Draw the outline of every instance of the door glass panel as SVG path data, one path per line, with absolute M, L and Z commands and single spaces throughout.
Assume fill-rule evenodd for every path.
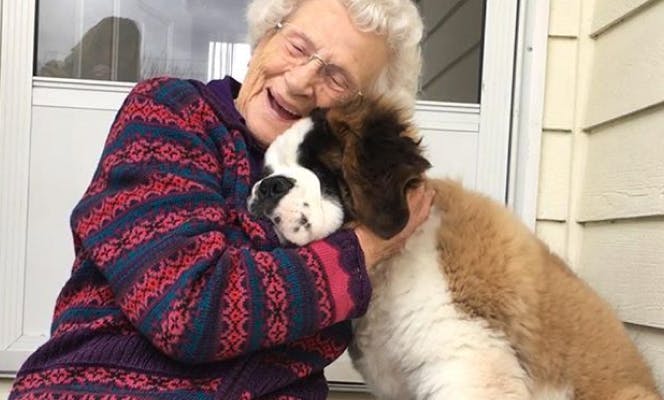
M 40 0 L 38 4 L 38 28 L 35 76 L 122 81 L 132 82 L 158 75 L 166 75 L 198 79 L 204 81 L 230 74 L 242 79 L 246 71 L 246 64 L 249 57 L 245 15 L 246 0 L 186 0 L 176 1 L 150 0 Z
M 250 51 L 246 39 L 245 0 L 186 0 L 166 2 L 159 0 L 38 0 L 38 28 L 35 64 L 35 76 L 123 81 L 131 82 L 158 75 L 193 78 L 205 81 L 229 74 L 240 80 L 244 77 Z M 426 32 L 423 44 L 424 66 L 419 99 L 446 102 L 479 103 L 485 0 L 417 0 L 418 5 L 425 21 Z
M 480 89 L 485 0 L 418 0 L 417 3 L 425 23 L 425 37 L 423 43 L 424 66 L 419 99 L 432 101 L 470 103 L 480 103 Z

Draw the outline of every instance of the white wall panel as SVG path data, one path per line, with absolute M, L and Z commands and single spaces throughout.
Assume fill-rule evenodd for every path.
M 30 190 L 28 220 L 28 248 L 26 264 L 26 281 L 33 283 L 26 286 L 25 301 L 24 331 L 31 335 L 47 334 L 51 317 L 56 297 L 69 274 L 74 257 L 72 237 L 69 228 L 69 217 L 73 208 L 81 197 L 91 179 L 102 151 L 104 142 L 115 114 L 113 110 L 87 110 L 38 106 L 33 108 L 33 126 L 31 140 Z

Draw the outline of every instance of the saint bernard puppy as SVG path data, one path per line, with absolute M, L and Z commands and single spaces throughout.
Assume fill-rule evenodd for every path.
M 408 241 L 403 251 L 369 270 L 373 293 L 366 316 L 353 322 L 355 334 L 350 353 L 356 367 L 378 399 L 507 400 L 511 399 L 564 400 L 660 400 L 651 372 L 611 308 L 503 206 L 450 180 L 427 180 L 437 193 L 429 218 Z M 405 191 L 417 183 L 429 164 L 421 155 L 413 124 L 396 109 L 382 102 L 365 101 L 358 111 L 317 111 L 309 118 L 303 119 L 274 141 L 265 155 L 265 177 L 254 185 L 248 204 L 251 213 L 271 220 L 283 242 L 301 245 L 324 237 L 346 223 L 362 223 L 386 239 L 399 232 L 409 219 Z

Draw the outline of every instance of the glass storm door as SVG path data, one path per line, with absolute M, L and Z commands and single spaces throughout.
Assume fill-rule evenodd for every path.
M 125 97 L 136 81 L 161 74 L 198 79 L 204 81 L 230 75 L 242 81 L 250 55 L 246 41 L 245 0 L 185 0 L 165 3 L 161 0 L 23 0 L 2 2 L 2 48 L 0 68 L 0 98 L 13 100 L 0 105 L 3 146 L 0 150 L 0 215 L 3 221 L 0 230 L 0 299 L 4 307 L 0 320 L 0 374 L 11 374 L 39 344 L 46 340 L 55 299 L 68 276 L 74 255 L 68 219 L 71 211 L 90 181 L 111 122 Z M 506 198 L 514 53 L 517 23 L 517 0 L 490 2 L 483 0 L 416 0 L 425 21 L 424 70 L 416 117 L 432 166 L 431 176 L 451 176 L 502 201 Z M 328 380 L 349 387 L 362 382 L 344 357 L 327 370 Z

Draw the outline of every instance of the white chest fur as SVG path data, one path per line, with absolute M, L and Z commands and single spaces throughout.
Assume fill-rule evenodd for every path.
M 355 364 L 374 393 L 381 399 L 530 399 L 529 383 L 526 374 L 520 366 L 509 343 L 501 333 L 491 330 L 483 320 L 471 318 L 456 308 L 437 256 L 437 232 L 441 222 L 440 212 L 433 210 L 428 220 L 408 242 L 402 253 L 379 266 L 372 273 L 373 296 L 367 314 L 354 322 L 355 341 L 350 351 Z

